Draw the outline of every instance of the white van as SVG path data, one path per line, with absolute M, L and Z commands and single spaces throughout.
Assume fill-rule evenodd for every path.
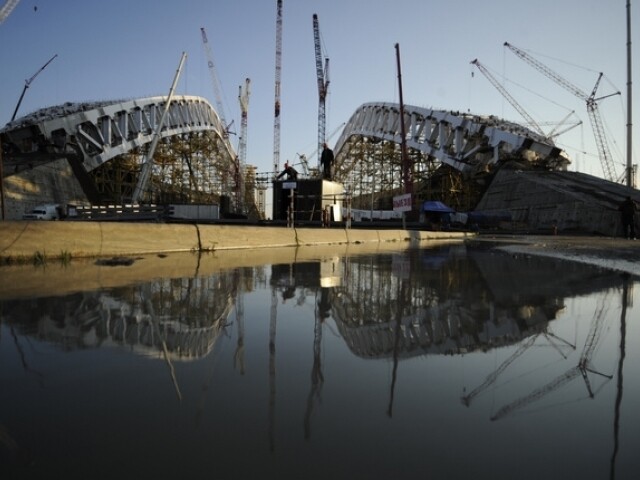
M 61 211 L 60 210 L 60 206 L 56 204 L 45 204 L 43 205 L 39 205 L 34 207 L 31 212 L 23 214 L 23 220 L 59 220 Z

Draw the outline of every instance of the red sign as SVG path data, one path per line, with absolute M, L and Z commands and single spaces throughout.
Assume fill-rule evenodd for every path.
M 393 197 L 393 210 L 402 212 L 411 211 L 412 209 L 412 201 L 411 194 L 409 193 Z

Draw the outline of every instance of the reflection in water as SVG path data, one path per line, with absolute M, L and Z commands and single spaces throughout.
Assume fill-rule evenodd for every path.
M 607 301 L 602 301 L 595 312 L 587 338 L 577 365 L 574 366 L 557 377 L 547 384 L 537 389 L 525 396 L 501 408 L 496 414 L 491 417 L 491 420 L 498 420 L 514 411 L 537 401 L 575 379 L 579 374 L 583 378 L 589 397 L 593 398 L 594 394 L 588 374 L 591 373 L 607 379 L 611 379 L 612 375 L 607 375 L 591 368 L 592 357 L 595 349 L 600 340 L 602 330 L 603 318 Z
M 615 479 L 616 463 L 616 458 L 618 453 L 619 447 L 620 415 L 620 410 L 623 394 L 623 369 L 626 352 L 626 317 L 628 305 L 631 303 L 629 298 L 632 291 L 629 287 L 629 275 L 625 274 L 623 277 L 622 300 L 622 304 L 620 324 L 620 353 L 617 371 L 617 389 L 614 412 L 614 443 L 613 452 L 611 458 L 610 475 L 610 479 Z
M 483 366 L 480 374 L 463 382 L 462 403 L 467 407 L 455 415 L 470 415 L 497 420 L 527 407 L 581 376 L 591 398 L 606 387 L 611 371 L 593 364 L 594 354 L 600 347 L 613 289 L 623 288 L 620 354 L 614 428 L 615 443 L 610 461 L 610 475 L 613 479 L 619 447 L 620 405 L 622 401 L 622 370 L 625 348 L 627 303 L 633 284 L 614 273 L 577 264 L 532 257 L 517 257 L 486 249 L 468 250 L 463 244 L 430 250 L 418 249 L 389 254 L 323 258 L 315 261 L 270 266 L 246 268 L 176 279 L 168 279 L 100 291 L 88 291 L 67 296 L 4 301 L 1 306 L 2 332 L 9 331 L 23 373 L 41 382 L 44 374 L 30 363 L 30 352 L 23 346 L 36 339 L 68 353 L 108 348 L 127 351 L 146 359 L 161 359 L 168 370 L 171 384 L 179 400 L 188 405 L 194 379 L 189 370 L 214 353 L 219 340 L 236 336 L 231 359 L 235 381 L 221 365 L 215 371 L 209 362 L 204 390 L 197 412 L 198 424 L 209 421 L 211 402 L 219 402 L 223 392 L 230 400 L 223 405 L 229 416 L 238 415 L 248 395 L 253 416 L 241 429 L 263 424 L 258 415 L 266 410 L 266 429 L 271 457 L 287 456 L 287 450 L 275 447 L 289 435 L 291 401 L 301 387 L 305 393 L 298 399 L 305 443 L 311 445 L 316 435 L 322 440 L 333 423 L 327 416 L 342 418 L 348 400 L 334 410 L 321 403 L 326 392 L 331 399 L 336 389 L 336 371 L 327 372 L 326 345 L 335 353 L 342 347 L 350 356 L 341 356 L 341 367 L 348 372 L 357 365 L 364 373 L 382 362 L 391 362 L 390 378 L 386 378 L 386 418 L 395 419 L 410 407 L 417 419 L 423 415 L 420 404 L 407 399 L 406 388 L 401 386 L 399 373 L 402 362 L 427 357 L 442 359 L 443 368 L 453 368 L 447 359 L 469 359 Z M 567 369 L 556 367 L 551 381 L 540 378 L 511 392 L 509 401 L 489 415 L 474 403 L 482 393 L 494 388 L 513 369 L 515 379 L 526 373 L 525 354 L 543 343 L 571 363 L 578 344 L 553 328 L 555 320 L 567 315 L 567 299 L 599 297 L 576 364 Z M 254 356 L 262 347 L 266 347 L 267 392 L 234 394 L 234 390 L 261 375 L 246 368 L 246 356 Z M 300 317 L 295 325 L 310 323 L 310 336 L 292 342 L 290 316 Z M 0 436 L 6 450 L 17 451 L 16 441 L 0 423 Z M 247 345 L 247 339 L 258 334 L 259 321 L 268 319 L 268 328 L 260 341 Z M 481 354 L 509 352 L 491 369 Z M 301 362 L 308 366 L 300 377 L 294 375 L 289 368 Z M 423 378 L 406 373 L 403 381 L 423 385 Z M 309 354 L 304 360 L 292 353 L 293 343 Z M 257 470 L 271 465 L 256 453 Z M 343 396 L 356 387 L 350 383 L 341 383 Z M 421 437 L 416 423 L 416 432 L 403 432 L 412 439 Z M 366 446 L 367 429 L 363 427 L 360 441 Z M 461 408 L 458 401 L 448 403 L 448 409 Z M 0 343 L 0 352 L 8 352 L 7 341 Z M 594 389 L 593 376 L 603 379 Z M 375 415 L 365 421 L 378 425 Z M 217 418 L 219 429 L 228 420 Z M 368 383 L 378 384 L 369 372 Z M 245 306 L 253 314 L 248 322 Z M 303 312 L 311 304 L 309 316 Z M 474 386 L 467 392 L 466 382 Z M 334 428 L 329 436 L 339 435 Z

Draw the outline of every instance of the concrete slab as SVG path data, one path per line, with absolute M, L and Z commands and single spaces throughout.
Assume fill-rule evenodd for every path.
M 356 230 L 309 228 L 297 228 L 246 226 L 110 222 L 34 221 L 9 221 L 0 223 L 0 260 L 26 261 L 36 256 L 51 258 L 61 257 L 72 258 L 125 256 L 183 252 L 237 250 L 315 245 L 372 244 L 395 243 L 399 248 L 439 240 L 449 239 L 459 241 L 464 240 L 469 234 L 461 232 L 425 232 L 402 230 Z

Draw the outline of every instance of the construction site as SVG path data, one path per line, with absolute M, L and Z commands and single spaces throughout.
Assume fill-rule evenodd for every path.
M 400 103 L 364 103 L 336 131 L 326 133 L 326 101 L 329 90 L 329 59 L 321 49 L 319 15 L 313 14 L 314 53 L 318 94 L 317 156 L 328 141 L 335 145 L 329 172 L 310 166 L 311 157 L 299 155 L 294 178 L 281 179 L 280 140 L 282 29 L 282 0 L 277 0 L 274 115 L 273 120 L 273 170 L 261 173 L 246 158 L 251 81 L 248 77 L 237 91 L 241 117 L 236 146 L 232 144 L 213 56 L 205 29 L 200 29 L 216 105 L 202 97 L 173 95 L 183 67 L 184 53 L 167 96 L 87 103 L 67 103 L 41 109 L 23 117 L 16 116 L 28 87 L 57 56 L 53 57 L 28 79 L 10 122 L 0 130 L 2 177 L 2 219 L 17 221 L 39 204 L 57 205 L 63 217 L 133 220 L 140 206 L 149 206 L 157 221 L 166 218 L 165 211 L 189 205 L 216 205 L 216 215 L 201 216 L 188 213 L 174 220 L 288 221 L 325 224 L 324 211 L 335 226 L 348 220 L 402 222 L 426 228 L 503 228 L 531 232 L 558 232 L 618 235 L 622 232 L 616 208 L 628 196 L 640 202 L 635 182 L 637 166 L 632 164 L 630 144 L 626 166 L 622 172 L 614 165 L 598 104 L 610 95 L 598 96 L 601 74 L 591 92 L 584 92 L 525 51 L 505 42 L 507 50 L 584 102 L 602 166 L 602 178 L 568 170 L 571 160 L 554 140 L 576 125 L 562 122 L 546 133 L 484 65 L 476 59 L 471 62 L 522 116 L 522 124 L 494 116 L 426 108 L 403 104 L 399 48 L 396 44 Z M 446 210 L 430 211 L 428 204 L 436 201 Z M 397 198 L 405 201 L 405 209 L 393 206 Z

